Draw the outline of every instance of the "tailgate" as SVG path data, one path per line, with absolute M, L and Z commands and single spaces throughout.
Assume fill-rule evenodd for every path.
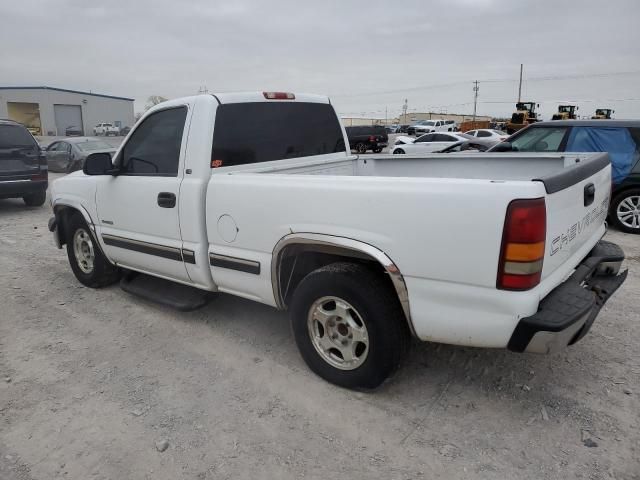
M 574 268 L 583 258 L 572 258 L 589 243 L 592 248 L 604 233 L 603 227 L 608 211 L 611 188 L 611 169 L 607 153 L 588 155 L 586 159 L 582 156 L 583 162 L 575 163 L 575 157 L 565 158 L 565 169 L 560 173 L 539 179 L 544 183 L 547 194 L 546 199 L 547 228 L 546 237 L 546 249 L 542 274 L 543 279 L 568 261 L 575 263 Z

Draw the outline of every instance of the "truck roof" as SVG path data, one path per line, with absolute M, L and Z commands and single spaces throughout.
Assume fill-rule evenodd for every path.
M 530 125 L 530 127 L 566 126 L 574 126 L 591 127 L 595 126 L 602 127 L 640 127 L 640 120 L 633 120 L 597 119 L 592 119 L 588 120 L 562 120 L 538 122 Z
M 216 93 L 212 94 L 221 104 L 230 103 L 264 102 L 265 101 L 273 102 L 284 101 L 296 101 L 310 103 L 330 103 L 329 97 L 325 96 L 292 92 L 295 96 L 295 100 L 267 100 L 265 97 L 264 92 L 229 92 L 225 93 Z

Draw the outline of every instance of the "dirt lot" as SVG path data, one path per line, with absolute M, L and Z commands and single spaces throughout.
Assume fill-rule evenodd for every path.
M 0 479 L 254 479 L 258 478 L 509 479 L 640 479 L 640 238 L 613 232 L 607 237 L 623 245 L 631 272 L 626 283 L 601 314 L 590 334 L 579 344 L 556 356 L 521 355 L 503 351 L 416 344 L 403 369 L 375 393 L 355 393 L 329 385 L 309 372 L 299 356 L 290 333 L 286 313 L 222 294 L 202 310 L 181 314 L 132 297 L 115 286 L 102 290 L 85 289 L 73 277 L 64 251 L 56 250 L 45 225 L 50 215 L 49 208 L 26 208 L 21 201 L 0 200 Z

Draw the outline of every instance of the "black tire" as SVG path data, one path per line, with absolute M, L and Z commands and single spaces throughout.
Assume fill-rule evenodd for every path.
M 393 151 L 393 154 L 405 154 L 405 151 L 403 149 L 399 148 Z
M 77 279 L 85 286 L 93 288 L 100 288 L 111 284 L 117 281 L 120 275 L 120 270 L 109 262 L 103 254 L 92 233 L 80 213 L 75 213 L 68 217 L 66 224 L 66 245 L 69 262 L 72 270 Z M 85 271 L 81 268 L 80 262 L 76 257 L 74 246 L 76 233 L 83 232 L 90 239 L 93 252 L 93 262 L 91 270 L 85 264 Z
M 611 202 L 609 218 L 611 223 L 618 229 L 626 233 L 636 234 L 640 234 L 640 216 L 636 216 L 636 223 L 637 227 L 633 227 L 632 225 L 627 225 L 618 217 L 618 210 L 623 202 L 627 201 L 627 205 L 631 204 L 636 205 L 636 209 L 640 207 L 640 188 L 634 188 L 624 191 L 615 196 Z M 623 211 L 627 211 L 631 210 L 623 205 L 621 209 Z
M 366 144 L 361 142 L 357 144 L 356 144 L 355 148 L 356 150 L 359 154 L 363 154 L 366 153 L 368 148 Z
M 323 379 L 340 386 L 353 389 L 372 389 L 377 387 L 399 367 L 410 346 L 410 335 L 405 317 L 396 294 L 383 275 L 359 264 L 339 262 L 331 264 L 313 271 L 304 278 L 296 289 L 292 299 L 290 311 L 292 328 L 298 348 L 303 358 L 311 370 Z M 319 353 L 313 343 L 309 317 L 311 309 L 325 297 L 337 298 L 351 305 L 357 317 L 366 328 L 368 350 L 361 363 L 355 368 L 347 370 L 335 367 Z
M 381 153 L 382 152 L 382 148 L 378 147 L 377 147 L 373 149 L 373 152 L 377 154 L 377 153 Z
M 45 203 L 46 199 L 46 190 L 41 190 L 41 191 L 23 196 L 23 201 L 27 206 L 36 207 L 41 206 Z

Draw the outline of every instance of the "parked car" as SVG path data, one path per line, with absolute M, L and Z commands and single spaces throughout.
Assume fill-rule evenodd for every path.
M 511 136 L 508 140 L 493 147 L 491 151 L 548 152 L 608 152 L 612 164 L 613 174 L 612 195 L 609 216 L 610 224 L 627 233 L 640 234 L 640 120 L 597 120 L 562 120 L 535 123 Z
M 95 136 L 107 136 L 111 135 L 114 136 L 118 136 L 120 132 L 119 128 L 115 126 L 111 123 L 100 123 L 94 127 L 93 132 Z
M 423 157 L 353 156 L 345 147 L 348 142 L 330 100 L 325 97 L 272 92 L 201 95 L 164 102 L 147 111 L 114 158 L 103 152 L 88 156 L 83 170 L 57 179 L 52 186 L 53 217 L 48 224 L 58 247 L 66 246 L 71 269 L 80 283 L 96 289 L 118 281 L 121 267 L 129 272 L 121 287 L 168 305 L 192 309 L 194 290 L 225 292 L 290 311 L 294 339 L 309 368 L 326 380 L 350 388 L 375 388 L 397 368 L 410 345 L 410 335 L 433 342 L 547 353 L 574 343 L 587 333 L 600 309 L 627 277 L 620 269 L 625 253 L 614 243 L 602 241 L 612 170 L 606 154 L 492 155 L 431 155 Z M 570 242 L 558 240 L 586 217 Z M 137 271 L 165 279 L 147 285 Z M 179 296 L 182 289 L 169 280 L 191 287 L 188 298 Z
M 407 124 L 400 124 L 398 128 L 396 133 L 407 133 L 407 131 L 410 126 Z
M 7 120 L 0 120 L 0 199 L 13 198 L 22 198 L 27 206 L 40 206 L 45 203 L 48 180 L 48 174 L 46 158 L 39 145 L 27 128 L 18 122 Z
M 447 133 L 431 133 L 423 135 L 411 141 L 411 137 L 400 137 L 396 140 L 396 144 L 391 150 L 391 154 L 415 154 L 436 152 L 456 143 L 472 139 L 474 137 L 469 137 L 464 134 L 455 132 Z
M 76 138 L 57 141 L 50 144 L 46 149 L 47 162 L 50 171 L 68 173 L 78 170 L 82 170 L 86 158 L 89 154 L 101 152 L 108 153 L 113 156 L 117 149 L 98 138 L 86 137 L 76 137 Z
M 70 126 L 65 129 L 65 135 L 68 136 L 81 136 L 82 134 L 82 129 L 76 126 Z
M 368 150 L 372 150 L 375 153 L 380 153 L 388 144 L 388 135 L 384 126 L 351 126 L 345 128 L 351 150 L 354 150 L 361 154 L 365 154 Z
M 122 128 L 121 127 L 119 134 L 122 136 L 126 136 L 130 132 L 131 128 L 132 127 L 126 126 Z
M 389 125 L 385 126 L 385 129 L 388 134 L 393 134 L 398 133 L 400 127 L 399 125 L 391 124 L 393 125 Z
M 464 132 L 468 135 L 479 138 L 490 139 L 494 140 L 496 144 L 497 143 L 505 140 L 510 136 L 505 132 L 501 131 L 492 129 L 479 129 L 475 130 L 472 130 Z

